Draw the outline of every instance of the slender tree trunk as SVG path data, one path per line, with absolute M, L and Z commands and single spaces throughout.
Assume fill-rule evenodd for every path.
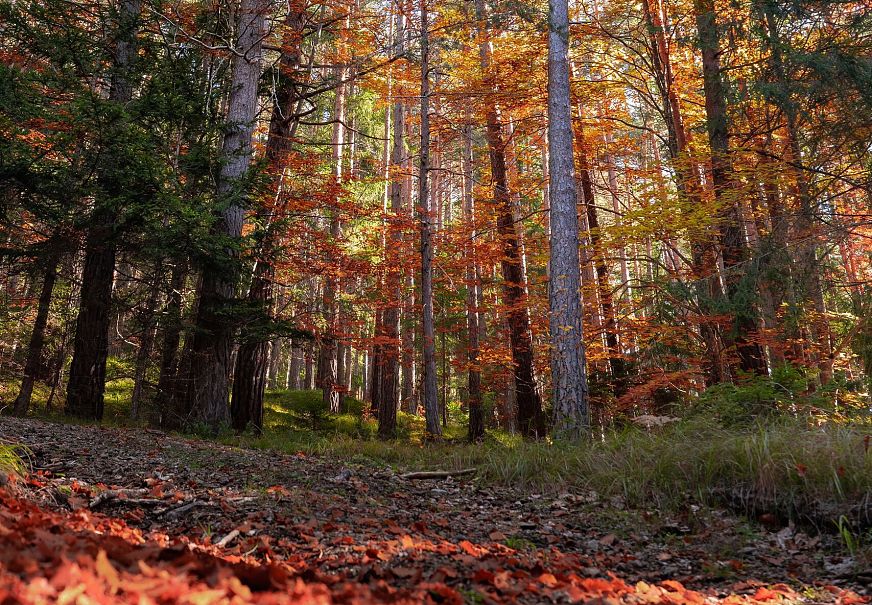
M 479 312 L 480 300 L 478 296 L 478 266 L 476 254 L 476 239 L 474 199 L 474 154 L 472 142 L 472 123 L 464 125 L 462 130 L 463 142 L 463 213 L 464 223 L 471 226 L 470 239 L 465 251 L 466 261 L 466 313 L 468 346 L 467 353 L 468 407 L 469 419 L 467 439 L 471 442 L 477 442 L 483 440 L 485 433 L 481 386 L 481 374 L 479 364 Z
M 267 383 L 267 388 L 272 389 L 278 389 L 278 378 L 282 357 L 282 339 L 278 337 L 274 337 L 270 342 L 269 359 Z
M 156 262 L 153 278 L 153 283 L 142 315 L 140 340 L 135 362 L 134 381 L 134 386 L 131 398 L 131 419 L 135 420 L 139 418 L 141 405 L 147 379 L 147 372 L 154 342 L 156 329 L 155 320 L 155 314 L 159 300 L 163 270 L 163 261 Z
M 418 413 L 419 400 L 418 393 L 418 368 L 416 339 L 418 334 L 418 319 L 419 315 L 416 310 L 416 295 L 415 278 L 413 272 L 407 272 L 405 280 L 406 297 L 404 303 L 402 330 L 402 369 L 403 373 L 402 400 L 408 413 L 415 415 Z M 416 210 L 412 194 L 413 185 L 412 180 L 412 157 L 407 153 L 403 159 L 402 166 L 405 177 L 402 182 L 403 186 L 404 205 L 409 219 L 414 220 L 416 216 Z M 406 141 L 411 139 L 411 128 L 410 121 L 406 119 L 405 130 Z
M 590 171 L 587 143 L 584 133 L 583 125 L 579 124 L 575 131 L 580 156 L 579 161 L 579 180 L 587 222 L 587 226 L 593 257 L 599 303 L 601 312 L 602 324 L 612 382 L 612 392 L 617 399 L 626 392 L 626 366 L 618 340 L 618 330 L 612 292 L 602 239 L 596 203 Z M 583 119 L 582 107 L 579 103 L 579 119 Z
M 416 373 L 415 338 L 417 322 L 416 323 L 414 281 L 413 275 L 407 275 L 406 283 L 407 294 L 404 309 L 402 329 L 402 392 L 401 399 L 407 412 L 411 414 L 417 414 L 418 402 L 416 395 Z
M 62 323 L 61 338 L 51 365 L 49 384 L 51 388 L 47 399 L 45 408 L 46 412 L 52 411 L 56 394 L 62 387 L 64 368 L 72 333 L 72 321 L 65 317 Z M 67 263 L 61 267 L 61 274 L 65 273 L 70 276 L 64 308 L 70 309 L 77 294 L 73 277 L 76 271 L 77 259 L 78 254 L 71 254 Z
M 421 0 L 420 10 L 421 44 L 421 103 L 420 107 L 421 135 L 418 197 L 421 243 L 421 285 L 423 341 L 423 396 L 426 430 L 429 435 L 435 437 L 441 436 L 442 430 L 439 421 L 433 299 L 433 267 L 432 203 L 428 181 L 430 166 L 430 127 L 429 123 L 430 101 L 429 78 L 429 30 L 427 0 Z
M 568 61 L 569 31 L 568 5 L 566 0 L 549 0 L 548 106 L 549 190 L 551 235 L 549 269 L 549 297 L 554 420 L 554 435 L 563 438 L 578 438 L 589 430 L 588 390 L 585 367 L 585 357 L 580 296 L 578 238 L 579 233 L 576 200 Z
M 381 351 L 382 347 L 377 341 L 372 347 L 372 351 L 370 355 L 369 387 L 370 401 L 370 411 L 377 416 L 381 403 L 381 396 L 382 392 L 381 387 L 381 373 L 383 366 Z M 383 333 L 382 320 L 383 322 L 383 311 L 377 308 L 374 314 L 374 334 L 379 335 Z
M 338 375 L 338 349 L 337 342 L 339 306 L 337 296 L 341 287 L 338 275 L 327 274 L 324 281 L 323 301 L 325 329 L 322 335 L 319 366 L 321 370 L 320 385 L 323 392 L 324 403 L 331 412 L 339 413 L 339 393 L 337 389 Z M 336 90 L 333 111 L 332 157 L 334 182 L 337 187 L 342 182 L 343 168 L 342 162 L 345 137 L 346 97 L 349 85 L 340 83 Z M 332 211 L 330 226 L 330 237 L 336 245 L 342 234 L 342 225 L 340 211 L 337 204 Z M 341 67 L 337 69 L 337 78 L 341 83 L 345 78 L 347 73 L 346 68 Z
M 37 308 L 37 314 L 33 326 L 30 339 L 21 387 L 14 403 L 14 414 L 20 416 L 25 416 L 29 409 L 35 380 L 40 368 L 45 340 L 45 332 L 48 321 L 53 291 L 56 280 L 59 261 L 58 255 L 52 252 L 50 258 L 48 258 L 43 276 L 43 281 Z
M 294 339 L 291 342 L 291 357 L 289 365 L 289 379 L 286 384 L 286 388 L 293 390 L 300 390 L 301 386 L 301 376 L 302 366 L 304 361 L 302 351 L 298 341 Z
M 400 249 L 402 245 L 403 235 L 399 225 L 389 223 L 389 245 L 385 249 L 387 264 L 385 276 L 385 290 L 390 298 L 383 314 L 383 328 L 384 342 L 381 348 L 382 357 L 381 386 L 378 418 L 379 422 L 378 431 L 380 438 L 389 439 L 396 436 L 399 383 L 400 334 L 400 310 L 402 303 Z M 395 171 L 401 166 L 405 153 L 403 138 L 405 117 L 402 101 L 396 100 L 393 106 L 392 127 L 393 141 L 390 162 Z M 394 173 L 390 182 L 390 210 L 397 224 L 403 218 L 403 196 L 401 175 Z M 404 25 L 402 13 L 398 11 L 396 18 L 395 35 L 397 54 L 404 52 Z
M 163 313 L 162 327 L 163 333 L 161 346 L 160 367 L 157 390 L 157 396 L 161 419 L 161 425 L 170 426 L 179 426 L 181 418 L 181 405 L 174 401 L 174 395 L 180 391 L 178 383 L 179 375 L 179 347 L 181 342 L 183 290 L 187 275 L 187 267 L 185 261 L 179 260 L 172 267 L 169 287 L 166 293 L 166 301 Z
M 303 388 L 305 390 L 313 390 L 315 387 L 315 371 L 314 364 L 313 343 L 308 341 L 304 347 L 304 365 Z
M 499 110 L 491 94 L 485 97 L 486 109 L 486 131 L 494 190 L 493 194 L 497 212 L 497 230 L 503 247 L 501 265 L 503 281 L 503 303 L 507 310 L 517 401 L 517 420 L 521 434 L 532 438 L 544 436 L 544 424 L 541 411 L 541 401 L 537 391 L 533 364 L 532 335 L 527 308 L 526 287 L 523 270 L 523 262 L 511 196 L 508 185 L 504 142 L 499 117 Z M 476 10 L 479 30 L 483 38 L 480 47 L 481 63 L 490 94 L 496 92 L 491 67 L 491 50 L 487 35 L 487 11 L 484 0 L 476 0 Z

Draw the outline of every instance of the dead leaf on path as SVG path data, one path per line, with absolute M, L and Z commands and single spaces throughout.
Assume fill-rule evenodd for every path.
M 101 549 L 96 556 L 95 567 L 97 574 L 105 580 L 110 586 L 115 593 L 121 584 L 121 579 L 119 573 L 108 559 L 107 555 L 105 550 Z
M 419 572 L 416 569 L 402 566 L 398 566 L 391 568 L 391 572 L 397 577 L 402 578 L 409 578 L 416 575 Z

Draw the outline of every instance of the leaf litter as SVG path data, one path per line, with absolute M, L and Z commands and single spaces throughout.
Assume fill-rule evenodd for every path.
M 687 510 L 672 517 L 659 511 L 629 511 L 617 500 L 601 500 L 594 493 L 548 495 L 482 485 L 466 477 L 449 477 L 436 481 L 408 481 L 392 469 L 350 464 L 323 457 L 248 450 L 151 431 L 87 426 L 72 427 L 33 420 L 2 418 L 0 437 L 29 447 L 31 471 L 25 481 L 0 490 L 0 603 L 349 603 L 585 603 L 602 605 L 639 604 L 868 603 L 868 580 L 832 535 L 809 535 L 794 527 L 756 528 L 723 511 Z

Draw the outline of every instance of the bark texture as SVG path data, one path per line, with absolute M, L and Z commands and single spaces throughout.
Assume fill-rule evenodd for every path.
M 554 435 L 563 438 L 577 438 L 587 432 L 589 427 L 588 390 L 585 365 L 580 287 L 579 234 L 573 152 L 573 133 L 571 119 L 568 54 L 569 34 L 568 6 L 566 0 L 549 0 L 548 113 L 549 182 L 550 222 L 549 298 L 552 378 L 553 385 Z

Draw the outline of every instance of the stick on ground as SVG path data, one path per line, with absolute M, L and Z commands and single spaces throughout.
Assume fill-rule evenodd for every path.
M 419 471 L 406 473 L 400 476 L 401 478 L 410 480 L 421 479 L 441 479 L 449 477 L 470 475 L 475 473 L 477 469 L 473 468 L 466 469 L 453 471 Z

